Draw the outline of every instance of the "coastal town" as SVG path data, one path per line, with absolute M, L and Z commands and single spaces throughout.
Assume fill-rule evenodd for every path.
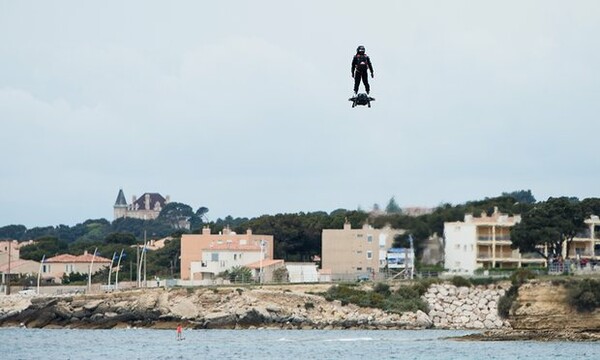
M 511 230 L 522 221 L 522 215 L 503 213 L 498 206 L 506 198 L 490 199 L 483 206 L 489 208 L 478 215 L 466 213 L 461 221 L 444 221 L 442 235 L 430 234 L 425 238 L 414 237 L 410 229 L 394 228 L 388 223 L 378 228 L 368 222 L 381 217 L 399 216 L 416 218 L 434 213 L 435 209 L 421 209 L 409 214 L 381 212 L 367 216 L 361 226 L 353 227 L 346 210 L 340 228 L 325 228 L 321 230 L 320 248 L 305 262 L 275 257 L 278 238 L 272 233 L 256 233 L 250 228 L 238 233 L 225 223 L 217 233 L 210 228 L 217 223 L 201 222 L 197 231 L 193 231 L 190 219 L 179 215 L 168 224 L 179 234 L 155 239 L 133 239 L 127 250 L 133 259 L 122 260 L 126 250 L 114 251 L 112 258 L 101 256 L 97 248 L 82 247 L 80 253 L 43 254 L 41 261 L 20 258 L 22 253 L 45 239 L 5 239 L 0 242 L 0 267 L 2 274 L 0 324 L 9 325 L 109 328 L 127 326 L 167 327 L 180 321 L 197 328 L 232 328 L 265 327 L 275 328 L 472 329 L 492 331 L 511 330 L 532 330 L 531 322 L 537 322 L 538 329 L 553 330 L 553 322 L 540 318 L 540 310 L 588 319 L 570 331 L 590 331 L 600 324 L 571 309 L 553 295 L 533 295 L 538 305 L 528 302 L 527 309 L 513 304 L 504 315 L 499 305 L 511 291 L 511 278 L 522 270 L 537 276 L 594 278 L 597 273 L 596 263 L 600 256 L 600 241 L 597 237 L 600 221 L 595 214 L 589 214 L 581 221 L 579 231 L 554 254 L 551 242 L 538 247 L 536 252 L 521 253 L 511 241 Z M 356 283 L 362 291 L 389 295 L 423 282 L 427 283 L 417 296 L 424 305 L 391 312 L 374 305 L 355 304 L 340 298 L 331 302 L 331 289 Z M 121 189 L 114 205 L 114 222 L 130 219 L 159 220 L 169 208 L 170 199 L 157 193 L 145 193 L 128 204 Z M 146 263 L 170 245 L 177 244 L 177 273 L 172 268 L 148 272 Z M 548 291 L 546 282 L 540 279 L 518 284 L 530 291 Z M 121 268 L 127 262 L 132 266 L 125 271 Z M 109 239 L 120 239 L 114 233 Z

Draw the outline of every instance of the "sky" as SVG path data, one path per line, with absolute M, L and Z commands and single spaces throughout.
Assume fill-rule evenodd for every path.
M 384 207 L 392 196 L 401 207 L 462 203 L 529 188 L 538 201 L 553 196 L 599 197 L 600 172 L 598 148 L 600 97 L 600 1 L 426 1 L 196 1 L 0 1 L 0 226 L 19 223 L 28 227 L 78 223 L 99 217 L 113 221 L 113 206 L 120 188 L 128 199 L 153 191 L 195 208 L 206 206 L 210 219 L 357 208 L 368 210 L 376 203 Z M 348 98 L 352 95 L 351 60 L 358 45 L 364 45 L 373 63 L 375 77 L 371 80 L 373 106 L 352 108 Z

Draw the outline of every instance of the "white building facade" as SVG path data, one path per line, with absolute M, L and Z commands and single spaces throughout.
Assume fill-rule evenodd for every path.
M 465 215 L 464 221 L 444 223 L 445 251 L 445 267 L 449 272 L 457 274 L 472 275 L 478 269 L 505 269 L 527 266 L 545 266 L 546 260 L 538 254 L 522 254 L 516 249 L 511 248 L 510 232 L 512 227 L 521 221 L 520 215 L 511 216 L 500 213 L 495 209 L 493 214 L 489 216 L 483 212 L 479 218 L 469 214 Z

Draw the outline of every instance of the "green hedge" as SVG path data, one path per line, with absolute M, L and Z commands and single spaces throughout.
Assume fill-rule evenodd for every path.
M 379 308 L 385 311 L 394 313 L 413 312 L 419 310 L 427 312 L 427 304 L 421 299 L 422 291 L 422 286 L 418 285 L 414 285 L 402 286 L 397 290 L 393 292 L 389 290 L 389 286 L 383 284 L 381 285 L 376 285 L 374 291 L 366 291 L 345 285 L 335 285 L 330 288 L 323 295 L 328 301 L 335 300 L 340 300 L 343 305 L 350 303 L 363 307 Z

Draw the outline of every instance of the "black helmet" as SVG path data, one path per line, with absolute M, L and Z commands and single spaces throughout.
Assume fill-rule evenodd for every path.
M 361 45 L 357 47 L 357 53 L 364 54 L 365 52 L 365 47 Z

